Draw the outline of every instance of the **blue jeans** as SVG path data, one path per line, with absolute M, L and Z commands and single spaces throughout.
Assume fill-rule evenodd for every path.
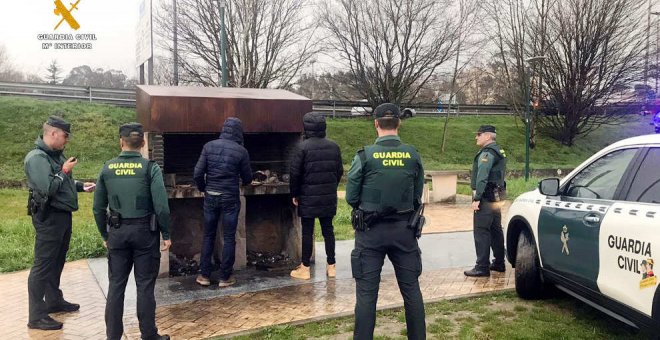
M 236 232 L 240 207 L 240 201 L 238 197 L 227 197 L 220 195 L 212 195 L 206 194 L 204 200 L 204 235 L 200 262 L 200 270 L 202 275 L 209 278 L 213 268 L 211 263 L 217 231 L 218 220 L 222 217 L 223 235 L 223 243 L 222 258 L 220 268 L 220 280 L 227 280 L 232 273 L 235 259 Z

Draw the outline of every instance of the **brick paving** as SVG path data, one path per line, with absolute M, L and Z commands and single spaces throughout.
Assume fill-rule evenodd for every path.
M 245 293 L 199 301 L 195 301 L 157 308 L 157 318 L 160 331 L 179 339 L 200 339 L 256 329 L 273 325 L 352 314 L 355 300 L 355 285 L 353 279 L 341 279 L 280 288 L 257 292 Z M 484 293 L 514 288 L 513 270 L 509 267 L 506 273 L 495 273 L 489 278 L 468 278 L 463 275 L 464 268 L 455 268 L 422 273 L 420 281 L 423 295 L 426 302 L 472 294 Z M 382 276 L 378 304 L 379 309 L 401 306 L 403 305 L 394 274 Z M 127 329 L 128 338 L 139 337 L 139 329 Z
M 304 284 L 202 300 L 193 301 L 157 308 L 157 321 L 160 332 L 170 334 L 176 339 L 199 339 L 251 330 L 273 325 L 352 314 L 355 300 L 355 288 L 353 279 L 332 279 L 327 281 Z M 5 339 L 103 339 L 105 335 L 104 313 L 105 298 L 85 260 L 66 263 L 61 286 L 67 299 L 82 305 L 79 312 L 53 314 L 54 319 L 64 322 L 64 329 L 57 331 L 36 331 L 27 329 L 27 271 L 0 275 L 0 299 L 4 302 L 0 308 L 0 338 Z M 461 273 L 465 268 L 454 268 L 424 272 L 420 279 L 423 295 L 426 302 L 443 299 L 514 288 L 513 270 L 509 268 L 505 274 L 495 273 L 489 278 L 467 278 Z M 382 277 L 378 303 L 378 309 L 402 306 L 402 301 L 393 273 Z M 124 320 L 127 339 L 139 339 L 139 330 L 133 306 L 127 306 Z

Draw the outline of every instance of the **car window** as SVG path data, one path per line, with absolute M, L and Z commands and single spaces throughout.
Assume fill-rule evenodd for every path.
M 651 203 L 660 203 L 660 148 L 651 148 L 642 163 L 631 185 L 630 191 L 627 196 L 627 201 L 633 201 Z
M 638 149 L 634 148 L 614 151 L 600 158 L 588 166 L 571 179 L 565 191 L 565 196 L 580 198 L 603 199 L 612 199 L 621 178 L 634 156 Z

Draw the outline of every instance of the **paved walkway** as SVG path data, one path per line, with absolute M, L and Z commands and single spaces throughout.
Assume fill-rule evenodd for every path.
M 272 325 L 313 320 L 352 314 L 355 300 L 354 280 L 350 276 L 349 250 L 352 246 L 352 241 L 337 242 L 337 279 L 326 279 L 323 265 L 315 265 L 312 281 L 301 281 L 290 278 L 286 270 L 268 273 L 244 270 L 237 273 L 239 284 L 228 289 L 208 288 L 195 285 L 193 276 L 158 280 L 156 293 L 158 302 L 157 319 L 160 332 L 172 335 L 174 339 L 197 339 L 248 331 Z M 91 259 L 66 263 L 62 280 L 62 289 L 66 299 L 81 304 L 80 312 L 52 315 L 55 319 L 65 322 L 61 331 L 33 331 L 27 329 L 27 281 L 28 271 L 0 274 L 0 339 L 103 339 L 105 334 L 104 313 L 107 284 L 105 259 Z M 471 230 L 471 212 L 463 207 L 456 207 L 452 213 L 448 207 L 433 205 L 429 210 L 430 225 L 427 231 L 440 229 L 446 233 L 425 235 L 420 241 L 424 270 L 420 281 L 425 302 L 513 288 L 513 271 L 510 267 L 505 274 L 496 273 L 489 278 L 467 278 L 461 273 L 474 262 L 474 250 L 471 232 L 449 232 L 456 230 Z M 402 307 L 402 301 L 390 263 L 386 261 L 383 271 L 378 308 Z M 126 297 L 125 328 L 127 339 L 139 339 L 139 330 L 135 313 L 134 283 L 130 282 Z M 442 229 L 435 226 L 454 222 L 456 227 Z M 325 258 L 320 243 L 317 247 L 317 258 Z

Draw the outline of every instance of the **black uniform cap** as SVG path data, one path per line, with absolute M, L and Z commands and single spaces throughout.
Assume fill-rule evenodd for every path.
M 476 133 L 483 133 L 488 132 L 493 133 L 497 133 L 495 127 L 491 125 L 483 125 L 481 126 L 480 126 Z
M 142 137 L 144 136 L 143 127 L 141 124 L 137 123 L 129 123 L 122 125 L 119 129 L 119 133 L 121 137 L 131 137 L 133 136 Z
M 390 103 L 384 103 L 378 106 L 375 108 L 374 113 L 375 118 L 385 118 L 383 117 L 399 118 L 400 114 L 400 111 L 398 106 L 394 104 Z
M 62 130 L 68 134 L 71 134 L 70 123 L 59 117 L 55 116 L 50 116 L 47 121 L 46 124 L 56 128 L 58 128 Z

